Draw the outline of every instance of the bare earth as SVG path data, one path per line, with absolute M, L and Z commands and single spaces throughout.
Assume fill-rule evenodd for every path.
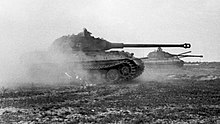
M 0 123 L 33 123 L 31 124 L 40 123 L 104 123 L 136 123 L 171 124 L 169 123 L 178 124 L 208 124 L 220 124 L 220 63 L 203 63 L 199 65 L 187 65 L 181 69 L 147 69 L 141 77 L 133 81 L 119 84 L 103 84 L 95 85 L 87 84 L 79 85 L 73 84 L 69 85 L 41 86 L 33 84 L 12 89 L 1 88 L 0 103 Z

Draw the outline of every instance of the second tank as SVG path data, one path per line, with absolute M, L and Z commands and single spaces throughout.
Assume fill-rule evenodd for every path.
M 158 49 L 154 51 L 149 53 L 147 56 L 147 57 L 142 58 L 143 61 L 146 67 L 155 68 L 170 68 L 183 67 L 184 63 L 184 61 L 179 58 L 190 57 L 204 57 L 201 55 L 187 55 L 185 54 L 192 52 L 190 51 L 178 54 L 172 54 L 168 52 L 164 51 L 163 51 L 161 47 L 158 47 Z

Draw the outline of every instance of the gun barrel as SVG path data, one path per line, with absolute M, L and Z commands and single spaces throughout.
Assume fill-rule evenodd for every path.
M 178 55 L 181 57 L 203 57 L 203 55 Z
M 186 51 L 188 52 L 184 52 L 176 55 L 183 55 L 189 53 L 193 52 L 192 51 Z
M 192 46 L 188 43 L 184 43 L 186 44 L 123 44 L 123 47 L 178 47 L 189 48 Z

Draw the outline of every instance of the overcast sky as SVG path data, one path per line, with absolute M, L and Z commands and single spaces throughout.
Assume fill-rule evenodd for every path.
M 15 58 L 18 58 L 19 54 L 33 50 L 46 49 L 55 39 L 64 35 L 79 33 L 85 27 L 97 37 L 101 37 L 112 42 L 137 43 L 182 43 L 186 42 L 191 43 L 192 47 L 190 49 L 176 48 L 167 48 L 163 50 L 173 53 L 179 53 L 191 50 L 193 54 L 200 54 L 204 55 L 204 58 L 183 59 L 187 61 L 220 61 L 220 0 L 0 0 L 0 61 L 3 63 L 8 63 L 13 62 Z M 126 51 L 134 52 L 136 56 L 140 57 L 145 56 L 151 51 L 155 50 L 157 48 L 152 48 L 148 49 L 126 49 Z

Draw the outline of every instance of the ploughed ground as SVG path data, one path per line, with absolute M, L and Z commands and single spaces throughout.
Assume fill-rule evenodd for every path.
M 0 98 L 0 123 L 48 123 L 125 123 L 143 123 L 168 124 L 172 123 L 187 124 L 207 123 L 211 124 L 220 123 L 220 66 L 216 63 L 201 63 L 198 65 L 190 64 L 181 69 L 161 69 L 157 70 L 153 69 L 149 69 L 139 78 L 131 82 L 126 82 L 118 84 L 114 84 L 78 85 L 74 84 L 68 85 L 58 85 L 52 86 L 32 84 L 28 86 L 24 86 L 13 89 L 2 88 Z

